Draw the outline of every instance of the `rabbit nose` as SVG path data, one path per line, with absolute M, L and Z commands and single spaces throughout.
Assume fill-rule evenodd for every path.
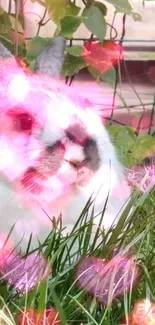
M 74 167 L 76 168 L 80 166 L 81 162 L 85 159 L 85 154 L 84 156 L 83 148 L 81 146 L 77 145 L 72 144 L 74 145 L 69 145 L 66 149 L 65 155 L 64 159 L 68 162 Z
M 82 162 L 74 160 L 72 161 L 66 160 L 70 165 L 77 169 L 78 168 L 82 165 Z

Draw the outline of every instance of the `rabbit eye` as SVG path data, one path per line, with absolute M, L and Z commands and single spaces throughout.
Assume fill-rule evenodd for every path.
M 18 113 L 14 118 L 14 127 L 16 131 L 31 131 L 33 124 L 33 119 L 30 114 L 26 113 L 22 112 L 24 113 Z

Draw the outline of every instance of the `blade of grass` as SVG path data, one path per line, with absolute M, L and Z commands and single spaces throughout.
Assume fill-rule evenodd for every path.
M 98 325 L 98 323 L 96 321 L 86 309 L 76 298 L 70 295 L 67 296 L 76 303 L 85 314 L 86 315 L 88 316 L 88 320 L 89 319 L 94 323 L 92 324 Z
M 52 287 L 51 289 L 51 294 L 53 298 L 56 309 L 58 312 L 59 318 L 61 322 L 62 325 L 67 325 L 67 322 L 63 307 L 62 306 L 62 302 L 61 304 L 60 300 L 57 295 L 54 289 Z
M 48 284 L 48 280 L 46 280 L 42 282 L 39 287 L 39 293 L 40 295 L 38 303 L 38 309 L 37 307 L 38 313 L 42 313 L 44 310 L 46 306 L 47 300 L 47 294 Z

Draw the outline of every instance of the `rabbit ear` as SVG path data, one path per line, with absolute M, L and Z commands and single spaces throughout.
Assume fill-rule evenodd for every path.
M 65 39 L 61 36 L 59 36 L 53 40 L 52 39 L 52 43 L 47 46 L 38 56 L 35 63 L 34 71 L 38 74 L 46 74 L 52 77 L 56 77 L 60 75 L 63 65 L 64 61 L 65 43 Z
M 10 58 L 13 58 L 13 56 L 11 52 L 0 42 L 0 58 L 5 59 L 3 60 L 7 59 L 6 60 Z

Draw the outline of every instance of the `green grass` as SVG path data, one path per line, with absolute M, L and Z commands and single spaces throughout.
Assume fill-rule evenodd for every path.
M 93 242 L 90 239 L 93 223 L 93 210 L 90 201 L 84 209 L 73 230 L 69 236 L 64 238 L 61 234 L 62 226 L 60 221 L 59 226 L 52 231 L 44 243 L 40 244 L 37 251 L 42 252 L 53 269 L 49 276 L 25 294 L 20 292 L 6 282 L 1 277 L 0 284 L 0 315 L 1 319 L 5 318 L 4 324 L 18 324 L 17 319 L 18 315 L 26 308 L 32 308 L 40 312 L 53 306 L 58 311 L 61 324 L 92 324 L 119 325 L 125 317 L 127 318 L 136 302 L 147 297 L 153 301 L 155 297 L 155 287 L 154 283 L 155 275 L 155 232 L 154 228 L 155 216 L 155 189 L 148 194 L 141 194 L 136 190 L 133 194 L 131 200 L 122 215 L 115 229 L 109 229 L 108 233 L 102 233 L 98 228 Z M 140 270 L 139 277 L 134 288 L 132 285 L 132 278 L 128 292 L 123 292 L 120 296 L 115 299 L 110 298 L 110 305 L 101 303 L 95 295 L 91 295 L 83 289 L 79 287 L 76 274 L 78 263 L 81 257 L 92 256 L 107 260 L 113 260 L 114 254 L 119 256 L 123 254 L 133 256 Z M 88 209 L 92 209 L 92 219 L 87 223 L 87 213 Z M 98 247 L 97 240 L 99 236 L 103 239 Z M 132 213 L 129 215 L 130 208 L 133 207 Z M 28 250 L 26 256 L 33 253 Z M 111 290 L 109 285 L 109 291 Z

